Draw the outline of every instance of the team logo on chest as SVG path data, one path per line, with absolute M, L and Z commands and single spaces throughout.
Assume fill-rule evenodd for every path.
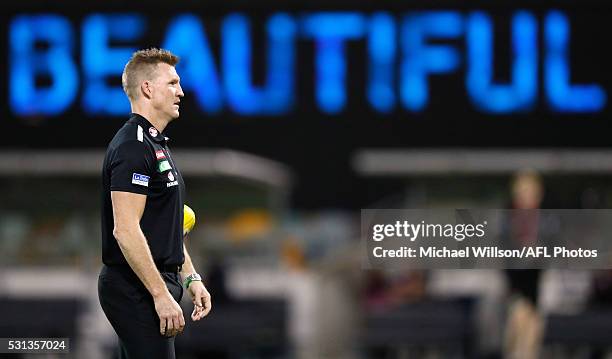
M 150 127 L 148 131 L 149 131 L 150 135 L 153 137 L 157 137 L 158 133 L 158 130 L 156 128 L 152 127 Z
M 158 172 L 160 172 L 161 173 L 171 169 L 172 168 L 170 164 L 167 160 L 163 159 L 165 160 L 158 161 Z
M 160 172 L 161 173 L 171 169 L 172 168 L 168 160 L 164 151 L 162 150 L 157 150 L 156 149 L 155 154 L 157 160 L 158 172 Z
M 170 182 L 167 183 L 166 186 L 169 187 L 178 185 L 178 181 L 175 180 L 175 177 L 171 170 L 167 176 Z

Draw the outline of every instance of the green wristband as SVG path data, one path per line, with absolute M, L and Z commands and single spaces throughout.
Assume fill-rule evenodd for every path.
M 196 273 L 195 273 L 188 275 L 184 280 L 184 285 L 186 289 L 188 289 L 190 284 L 194 281 L 201 281 L 202 279 L 200 275 Z

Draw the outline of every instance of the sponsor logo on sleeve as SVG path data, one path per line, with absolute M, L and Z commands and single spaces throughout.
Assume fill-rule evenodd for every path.
M 165 159 L 166 157 L 163 151 L 164 150 L 158 150 L 155 152 L 157 160 Z
M 140 185 L 143 186 L 148 187 L 150 177 L 148 176 L 136 173 L 133 173 L 132 180 L 132 184 Z

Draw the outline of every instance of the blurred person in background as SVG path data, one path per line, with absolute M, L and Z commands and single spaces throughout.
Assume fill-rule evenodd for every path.
M 512 296 L 505 331 L 504 357 L 515 359 L 538 359 L 543 333 L 543 319 L 537 308 L 541 269 L 509 269 L 506 273 Z M 519 211 L 513 211 L 509 218 L 508 237 L 510 245 L 519 248 L 525 246 L 535 246 L 541 233 L 539 212 L 544 194 L 544 188 L 541 178 L 537 172 L 530 170 L 518 171 L 511 182 L 511 190 L 512 198 L 511 209 Z
M 185 322 L 179 302 L 184 293 L 179 272 L 183 277 L 185 287 L 192 297 L 194 308 L 191 318 L 196 321 L 207 315 L 211 308 L 211 299 L 192 263 L 183 241 L 183 228 L 184 182 L 167 146 L 168 139 L 163 132 L 168 124 L 179 117 L 179 103 L 184 94 L 175 67 L 178 57 L 166 50 L 152 48 L 135 52 L 125 67 L 122 77 L 122 84 L 131 104 L 132 116 L 110 142 L 103 166 L 103 198 L 102 225 L 103 265 L 98 282 L 99 299 L 103 310 L 119 337 L 121 358 L 175 358 L 174 337 L 183 331 Z

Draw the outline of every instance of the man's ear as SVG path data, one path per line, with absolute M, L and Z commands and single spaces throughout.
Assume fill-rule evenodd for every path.
M 149 81 L 143 81 L 140 86 L 141 92 L 145 98 L 146 98 L 150 99 L 152 96 L 152 83 Z

